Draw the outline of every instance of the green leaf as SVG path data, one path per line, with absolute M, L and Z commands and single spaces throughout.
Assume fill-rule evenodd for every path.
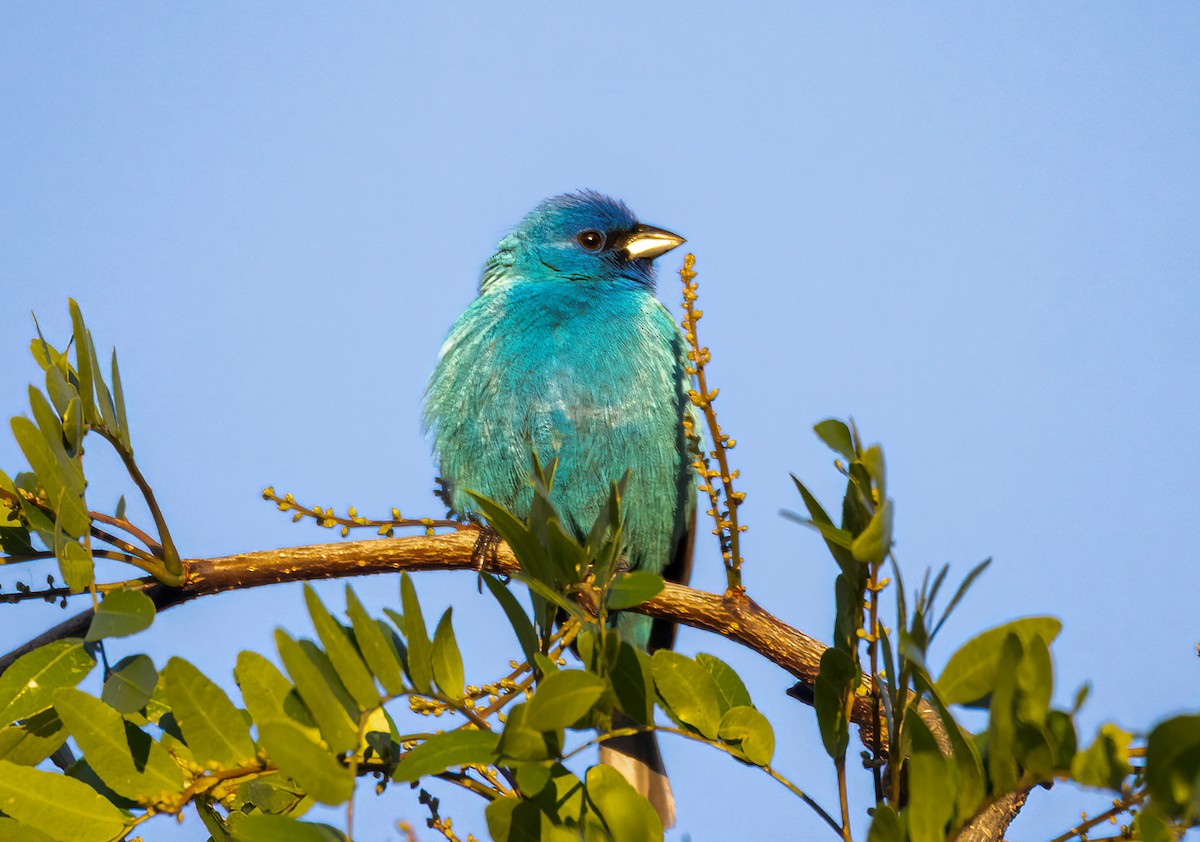
M 550 781 L 551 775 L 551 766 L 545 762 L 529 762 L 516 765 L 516 782 L 522 793 L 528 796 L 533 796 L 542 791 Z
M 904 836 L 899 817 L 892 805 L 883 804 L 876 806 L 874 815 L 867 838 L 867 842 L 904 842 Z
M 94 566 L 92 557 L 86 548 L 73 539 L 69 538 L 62 528 L 61 520 L 54 524 L 54 550 L 63 579 L 72 592 L 78 593 L 90 588 L 94 580 Z
M 596 765 L 588 770 L 585 783 L 588 799 L 601 817 L 613 842 L 648 842 L 662 839 L 664 832 L 662 822 L 654 808 L 617 770 L 605 765 Z
M 342 832 L 326 824 L 319 824 L 304 822 L 286 815 L 260 814 L 245 815 L 238 820 L 233 835 L 234 842 L 343 842 L 346 838 Z
M 461 654 L 452 627 L 452 608 L 448 608 L 441 618 L 436 629 L 432 643 L 431 656 L 434 679 L 442 694 L 451 699 L 462 700 L 464 693 L 465 674 Z
M 978 577 L 985 571 L 992 561 L 990 557 L 974 567 L 963 580 L 930 634 L 931 641 L 944 623 L 948 620 L 954 609 Z
M 119 834 L 127 826 L 123 813 L 85 783 L 58 773 L 50 773 L 0 760 L 0 810 L 23 825 L 50 835 L 54 839 L 75 842 L 106 842 Z
M 1143 806 L 1135 816 L 1132 826 L 1136 837 L 1144 842 L 1177 842 L 1179 837 L 1168 820 L 1158 808 L 1156 803 L 1151 803 Z
M 403 666 L 400 656 L 392 641 L 390 633 L 385 634 L 380 622 L 370 617 L 352 589 L 346 585 L 347 613 L 351 620 L 357 644 L 369 668 L 388 694 L 395 695 L 403 693 L 406 689 L 402 672 Z
M 66 415 L 67 409 L 79 396 L 76 387 L 72 386 L 62 374 L 58 366 L 46 366 L 46 392 L 59 415 Z
M 868 473 L 881 500 L 887 498 L 887 487 L 886 464 L 881 446 L 877 444 L 873 444 L 864 451 L 860 461 Z
M 66 490 L 76 497 L 83 493 L 85 485 L 80 464 L 69 457 L 65 449 L 63 438 L 63 430 L 60 419 L 41 391 L 30 385 L 28 389 L 31 409 L 43 439 L 53 456 Z
M 912 740 L 912 753 L 907 761 L 909 796 L 907 811 L 909 839 L 913 842 L 942 842 L 946 837 L 946 825 L 953 818 L 956 791 L 948 759 L 943 756 L 933 735 L 914 705 L 909 707 L 905 722 L 905 731 Z
M 652 722 L 655 699 L 650 657 L 647 653 L 618 638 L 619 644 L 609 660 L 608 677 L 620 709 L 638 724 L 648 724 Z
M 158 683 L 158 673 L 151 659 L 147 655 L 139 654 L 124 658 L 115 665 L 104 683 L 101 697 L 104 702 L 123 714 L 132 714 L 144 708 L 150 699 Z
M 954 761 L 957 765 L 959 773 L 957 797 L 955 803 L 955 824 L 961 825 L 974 815 L 986 792 L 986 787 L 981 756 L 975 743 L 954 718 L 946 705 L 931 686 L 927 694 L 931 704 L 938 712 L 951 744 Z M 922 669 L 922 680 L 929 684 L 928 677 Z
M 259 725 L 260 740 L 266 749 L 271 760 L 287 775 L 291 777 L 316 801 L 330 805 L 339 805 L 344 803 L 352 796 L 355 782 L 348 769 L 342 766 L 331 752 L 309 739 L 300 726 L 290 721 L 277 720 Z
M 416 689 L 423 691 L 432 690 L 432 656 L 431 647 L 421 609 L 414 586 L 407 572 L 401 575 L 401 594 L 404 625 L 403 630 L 407 645 L 409 676 Z
M 89 521 L 78 492 L 67 477 L 74 476 L 64 471 L 49 444 L 37 426 L 27 418 L 19 416 L 11 419 L 11 426 L 14 436 L 37 478 L 38 483 L 45 489 L 48 500 L 56 506 L 57 519 L 63 530 L 73 537 L 79 538 L 86 532 Z
M 973 705 L 986 698 L 996 681 L 996 672 L 1005 639 L 1012 632 L 1024 644 L 1036 635 L 1041 636 L 1047 644 L 1053 640 L 1061 629 L 1061 623 L 1057 618 L 1043 616 L 1019 619 L 986 631 L 964 644 L 950 659 L 937 682 L 938 693 L 947 704 Z
M 84 430 L 80 400 L 77 396 L 71 400 L 63 416 L 63 427 L 64 435 L 73 452 L 78 453 L 81 447 L 84 434 Z
M 521 761 L 540 761 L 554 758 L 559 755 L 562 741 L 562 730 L 541 730 L 540 724 L 529 721 L 529 703 L 519 703 L 510 709 L 497 748 L 498 753 L 505 758 Z
M 0 816 L 0 838 L 8 842 L 57 842 L 54 838 L 27 826 L 21 824 L 10 818 Z
M 116 349 L 114 347 L 111 359 L 111 367 L 113 386 L 113 400 L 120 441 L 131 454 L 132 450 L 123 392 L 118 364 Z
M 713 680 L 718 692 L 718 700 L 722 716 L 732 708 L 740 706 L 753 706 L 750 695 L 739 675 L 728 664 L 712 655 L 705 653 L 698 653 L 695 658 L 696 662 L 705 669 Z
M 628 609 L 642 604 L 655 596 L 664 589 L 664 581 L 660 575 L 648 571 L 641 570 L 617 574 L 608 588 L 607 607 L 611 610 Z
M 775 749 L 775 740 L 772 727 L 766 717 L 755 708 L 747 706 L 737 706 L 729 709 L 722 717 L 719 727 L 719 736 L 722 741 L 740 743 L 740 747 L 747 760 L 758 766 L 769 766 Z
M 1080 784 L 1107 788 L 1120 791 L 1122 782 L 1132 772 L 1128 760 L 1128 749 L 1133 736 L 1112 724 L 1104 724 L 1092 745 L 1085 751 L 1077 753 L 1071 764 L 1071 777 Z M 1190 802 L 1192 789 L 1200 772 L 1200 732 L 1190 747 L 1194 755 L 1189 763 L 1182 764 L 1183 773 L 1168 777 L 1173 781 L 1169 787 L 1155 787 L 1163 778 L 1155 775 L 1160 769 L 1151 770 L 1152 760 L 1161 759 L 1161 755 L 1151 758 L 1149 748 L 1154 745 L 1154 732 L 1151 733 L 1147 756 L 1147 781 L 1155 802 L 1161 806 L 1186 805 Z M 1184 737 L 1173 748 L 1184 747 L 1184 752 L 1175 753 L 1174 757 L 1187 756 L 1186 732 L 1171 736 Z
M 844 422 L 838 419 L 830 418 L 817 423 L 813 428 L 818 437 L 833 450 L 849 460 L 857 459 L 850 430 Z
M 52 707 L 38 713 L 18 724 L 0 728 L 0 758 L 23 766 L 33 766 L 44 760 L 60 748 L 67 738 L 67 731 L 56 711 Z
M 293 640 L 283 630 L 276 630 L 276 644 L 285 666 L 297 690 L 321 731 L 322 736 L 333 752 L 339 753 L 355 750 L 358 742 L 356 724 L 339 698 L 338 693 L 317 664 L 299 643 Z
M 527 718 L 528 724 L 540 731 L 549 731 L 572 726 L 585 716 L 602 697 L 607 687 L 606 683 L 599 677 L 583 670 L 564 670 L 549 675 L 542 680 L 529 703 Z
M 823 652 L 820 662 L 820 667 L 814 688 L 814 706 L 824 747 L 831 758 L 836 759 L 844 757 L 848 744 L 849 722 L 846 710 L 846 696 L 852 691 L 857 672 L 853 659 L 841 649 L 829 648 Z
M 221 688 L 183 658 L 172 657 L 162 672 L 164 688 L 173 713 L 196 760 L 202 765 L 213 763 L 224 769 L 232 769 L 253 762 L 256 751 L 244 718 Z
M 414 782 L 426 776 L 439 773 L 451 768 L 477 764 L 488 765 L 495 761 L 499 735 L 492 732 L 473 730 L 456 730 L 432 736 L 402 756 L 393 775 L 393 781 Z
M 77 689 L 63 688 L 54 693 L 55 709 L 86 757 L 91 768 L 114 792 L 131 799 L 145 799 L 151 802 L 161 802 L 183 789 L 183 773 L 164 749 L 146 734 L 125 721 L 118 712 L 101 701 Z
M 861 562 L 877 564 L 883 561 L 891 549 L 894 506 L 892 500 L 884 499 L 882 504 L 876 511 L 864 531 L 854 538 L 850 549 L 855 559 Z
M 532 663 L 539 649 L 537 635 L 535 630 L 527 615 L 509 589 L 492 575 L 481 572 L 480 577 L 493 596 L 500 604 L 512 627 L 527 662 Z
M 680 721 L 693 727 L 708 739 L 717 739 L 721 715 L 718 689 L 708 671 L 694 660 L 670 650 L 660 649 L 651 656 L 651 667 L 656 687 L 665 707 Z
M 1044 724 L 1049 713 L 1053 687 L 1053 667 L 1049 649 L 1044 639 L 1038 634 L 1024 642 L 1024 653 L 1017 674 L 1018 687 L 1017 708 L 1018 717 L 1025 722 L 1040 726 Z
M 87 350 L 92 368 L 97 401 L 104 426 L 115 435 L 120 433 L 110 392 L 103 378 L 91 333 L 86 331 Z
M 340 679 L 362 711 L 369 710 L 380 705 L 382 701 L 372 676 L 344 629 L 327 610 L 312 587 L 306 583 L 304 587 L 304 595 L 307 607 L 318 635 Z
M 79 306 L 72 298 L 68 300 L 73 326 L 73 340 L 76 352 L 76 366 L 79 382 L 79 393 L 83 403 L 84 420 L 90 423 L 96 421 L 96 412 L 93 394 L 94 388 L 91 358 L 88 353 L 87 332 Z
M 1195 801 L 1197 781 L 1200 777 L 1200 715 L 1181 715 L 1166 720 L 1153 727 L 1148 739 L 1146 754 L 1146 781 L 1154 802 L 1167 815 L 1174 818 L 1187 815 Z
M 151 625 L 157 612 L 151 599 L 142 591 L 121 589 L 109 592 L 103 599 L 90 624 L 85 640 L 89 642 L 111 637 L 126 637 L 143 630 Z
M 254 721 L 260 724 L 269 721 L 289 719 L 284 707 L 287 696 L 294 690 L 293 686 L 274 664 L 260 654 L 242 650 L 238 655 L 234 675 L 241 692 L 243 700 Z
M 1000 657 L 995 668 L 995 679 L 991 699 L 988 735 L 988 771 L 995 793 L 1006 793 L 1016 788 L 1019 771 L 1016 757 L 1017 747 L 1017 730 L 1013 712 L 1017 686 L 1017 671 L 1023 652 L 1021 641 L 1015 632 L 1008 632 L 1003 640 Z
M 20 657 L 0 676 L 0 722 L 8 723 L 31 715 L 51 706 L 53 693 L 58 688 L 75 686 L 90 672 L 95 663 L 78 639 L 64 639 L 40 647 Z

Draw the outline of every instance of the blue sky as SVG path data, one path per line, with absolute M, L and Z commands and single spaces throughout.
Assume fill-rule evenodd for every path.
M 833 500 L 839 484 L 811 423 L 852 413 L 867 438 L 884 442 L 897 510 L 898 553 L 912 580 L 924 566 L 997 559 L 942 635 L 935 665 L 975 632 L 1016 616 L 1053 612 L 1066 626 L 1054 649 L 1062 705 L 1089 679 L 1094 691 L 1081 717 L 1085 739 L 1105 720 L 1139 729 L 1200 699 L 1192 486 L 1199 472 L 1200 350 L 1200 7 L 1192 4 L 1065 4 L 637 4 L 443 4 L 437 9 L 395 4 L 5 4 L 0 22 L 0 412 L 18 414 L 36 370 L 26 353 L 33 309 L 50 338 L 67 335 L 66 297 L 80 300 L 99 346 L 118 345 L 137 453 L 188 556 L 324 541 L 331 533 L 291 524 L 256 497 L 266 483 L 321 505 L 432 515 L 432 463 L 418 425 L 420 397 L 447 328 L 473 295 L 480 266 L 498 239 L 543 196 L 588 186 L 625 199 L 644 221 L 683 233 L 696 256 L 720 412 L 744 478 L 748 588 L 764 606 L 801 629 L 829 638 L 834 568 L 815 538 L 776 514 L 799 505 L 788 471 Z M 666 743 L 682 830 L 695 840 L 828 835 L 805 807 L 763 776 L 690 744 Z M 308 632 L 298 585 L 207 599 L 170 612 L 123 650 L 184 655 L 227 683 L 238 648 L 270 652 L 273 627 Z M 783 695 L 788 676 L 738 647 L 685 629 L 680 649 L 713 652 L 737 665 L 778 730 L 780 768 L 829 807 L 835 786 L 809 711 Z M 465 575 L 426 575 L 416 583 L 431 608 L 453 603 L 472 676 L 491 676 L 515 649 L 493 632 L 500 618 Z M 1046 839 L 1106 799 L 1059 790 L 1035 793 L 1011 838 Z M 407 792 L 376 798 L 362 787 L 358 827 L 362 842 L 399 839 L 390 823 L 424 815 Z M 11 607 L 0 631 L 4 649 L 61 613 Z M 114 460 L 94 447 L 92 503 L 115 505 Z M 375 608 L 399 601 L 395 576 L 354 582 Z M 694 585 L 721 588 L 719 555 L 702 545 Z M 661 260 L 660 297 L 674 309 L 679 301 L 676 254 Z M 479 808 L 448 795 L 457 829 L 482 831 Z M 154 839 L 203 839 L 193 816 L 180 827 L 154 826 Z M 0 467 L 18 468 L 15 444 L 1 435 Z M 5 590 L 30 573 L 0 571 Z M 341 584 L 320 588 L 337 605 Z

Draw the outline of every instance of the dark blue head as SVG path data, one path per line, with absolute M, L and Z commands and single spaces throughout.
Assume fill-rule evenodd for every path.
M 497 251 L 487 263 L 481 287 L 499 279 L 560 280 L 579 282 L 613 282 L 653 287 L 653 259 L 685 242 L 683 238 L 670 232 L 640 224 L 630 210 L 622 203 L 592 191 L 581 191 L 546 199 L 524 218 L 515 231 L 499 243 Z

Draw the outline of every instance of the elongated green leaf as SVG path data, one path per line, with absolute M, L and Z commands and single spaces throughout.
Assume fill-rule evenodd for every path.
M 996 668 L 994 687 L 991 696 L 988 736 L 988 772 L 995 791 L 1006 792 L 1015 788 L 1019 773 L 1017 759 L 1017 727 L 1013 713 L 1017 684 L 1017 671 L 1023 652 L 1022 644 L 1016 633 L 1010 632 L 1005 636 Z
M 107 593 L 94 616 L 88 630 L 85 640 L 89 642 L 111 637 L 125 637 L 141 631 L 150 626 L 154 619 L 156 610 L 152 600 L 142 591 L 122 589 Z
M 974 567 L 964 578 L 944 611 L 938 622 L 930 633 L 930 639 L 932 640 L 945 622 L 949 619 L 954 609 L 969 589 L 975 580 L 985 571 L 992 561 L 990 557 Z
M 113 386 L 113 397 L 115 413 L 120 441 L 131 454 L 132 450 L 123 392 L 118 365 L 116 348 L 112 353 L 111 367 Z
M 856 456 L 852 437 L 848 427 L 842 420 L 831 418 L 817 423 L 813 428 L 818 437 L 833 450 L 848 460 L 855 460 Z
M 1039 634 L 1047 644 L 1053 640 L 1061 629 L 1061 623 L 1057 618 L 1043 616 L 1019 619 L 986 631 L 964 644 L 950 659 L 937 682 L 938 693 L 947 704 L 973 704 L 986 697 L 993 687 L 1004 641 L 1009 633 L 1014 633 L 1023 644 L 1034 636 Z
M 101 697 L 104 702 L 123 714 L 132 714 L 144 708 L 149 701 L 158 683 L 158 673 L 151 659 L 145 655 L 139 654 L 124 658 L 114 666 L 104 684 Z
M 703 735 L 711 739 L 717 739 L 721 715 L 718 688 L 705 668 L 692 659 L 670 650 L 661 649 L 655 652 L 651 659 L 651 666 L 656 688 L 665 705 L 678 720 L 693 727 Z
M 409 676 L 417 690 L 427 691 L 432 689 L 432 674 L 431 647 L 417 594 L 409 576 L 405 573 L 401 577 L 401 593 L 404 624 L 403 630 L 407 645 Z
M 238 655 L 234 675 L 247 709 L 256 723 L 262 723 L 279 719 L 285 720 L 289 718 L 284 708 L 285 700 L 294 687 L 274 664 L 260 654 L 242 650 Z
M 357 645 L 371 671 L 388 694 L 397 695 L 405 691 L 402 660 L 392 641 L 390 633 L 385 635 L 384 629 L 379 622 L 369 616 L 351 588 L 348 584 L 346 588 L 347 613 L 352 622 Z
M 65 582 L 72 592 L 79 593 L 89 588 L 94 582 L 94 566 L 92 557 L 84 546 L 68 536 L 62 527 L 61 519 L 55 525 L 54 536 L 54 548 L 60 571 Z
M 46 377 L 46 391 L 55 409 L 60 416 L 65 415 L 72 400 L 78 399 L 78 392 L 67 380 L 60 369 L 54 365 L 50 365 L 45 369 Z
M 0 677 L 0 722 L 6 723 L 25 718 L 50 706 L 54 690 L 63 687 L 74 687 L 90 672 L 95 663 L 78 639 L 63 639 L 38 648 L 20 657 Z
M 60 748 L 67 738 L 67 731 L 57 713 L 52 707 L 34 715 L 20 724 L 0 728 L 0 758 L 24 766 L 33 766 L 45 759 Z
M 554 584 L 553 569 L 544 549 L 528 526 L 497 502 L 468 490 L 467 492 L 474 499 L 490 525 L 507 543 L 520 563 L 522 571 L 530 577 L 553 588 Z
M 253 761 L 256 751 L 245 721 L 223 690 L 194 666 L 182 658 L 172 657 L 162 672 L 164 688 L 173 713 L 196 760 L 202 764 L 214 763 L 225 769 L 237 768 Z
M 146 734 L 123 720 L 118 712 L 101 701 L 77 689 L 63 687 L 54 694 L 55 708 L 97 775 L 115 792 L 130 799 L 145 799 L 151 802 L 160 802 L 183 789 L 183 773 L 163 748 Z
M 233 836 L 234 842 L 342 842 L 346 837 L 342 832 L 326 824 L 304 822 L 287 815 L 260 814 L 242 816 L 236 823 Z
M 456 730 L 431 737 L 402 756 L 392 778 L 397 781 L 414 782 L 425 776 L 442 772 L 448 769 L 470 764 L 490 764 L 495 761 L 499 735 L 491 732 L 472 730 Z
M 648 571 L 635 571 L 627 573 L 619 573 L 608 588 L 607 607 L 612 610 L 627 609 L 641 604 L 654 597 L 663 590 L 664 584 L 662 577 Z
M 481 578 L 493 596 L 500 604 L 512 627 L 527 662 L 532 664 L 539 648 L 536 632 L 527 615 L 509 589 L 490 574 L 482 573 Z
M 462 657 L 452 627 L 452 608 L 448 608 L 440 620 L 433 637 L 431 654 L 433 675 L 438 688 L 446 697 L 457 700 L 463 698 L 465 678 Z
M 819 671 L 814 688 L 814 703 L 823 744 L 829 756 L 835 760 L 844 756 L 848 745 L 849 725 L 845 702 L 847 695 L 852 691 L 856 673 L 854 662 L 846 652 L 831 647 L 822 654 Z
M 718 699 L 722 716 L 729 709 L 740 706 L 752 706 L 751 697 L 740 677 L 728 664 L 712 655 L 705 653 L 698 653 L 695 659 L 709 674 L 718 690 Z
M 547 676 L 539 685 L 530 702 L 527 717 L 528 724 L 538 730 L 546 731 L 569 727 L 578 722 L 603 696 L 607 685 L 601 678 L 583 670 L 568 670 L 564 669 Z
M 57 842 L 54 838 L 25 825 L 21 825 L 13 819 L 5 817 L 0 817 L 0 838 L 8 842 Z
M 321 669 L 300 644 L 293 640 L 283 630 L 276 630 L 276 644 L 285 666 L 300 695 L 321 731 L 322 736 L 333 752 L 338 753 L 350 751 L 357 747 L 357 726 L 340 699 L 339 695 Z
M 73 328 L 73 340 L 76 352 L 76 368 L 79 380 L 79 393 L 83 404 L 84 420 L 90 423 L 97 419 L 94 398 L 94 388 L 91 358 L 88 353 L 87 330 L 79 306 L 73 299 L 68 299 Z
M 886 557 L 892 546 L 892 533 L 894 510 L 893 502 L 886 498 L 872 517 L 865 530 L 853 539 L 851 551 L 857 561 L 870 563 L 881 563 Z
M 586 776 L 586 788 L 588 799 L 601 816 L 610 838 L 615 842 L 646 842 L 662 839 L 664 832 L 662 822 L 652 805 L 615 769 L 609 766 L 597 765 L 589 769 Z
M 309 739 L 302 729 L 294 723 L 280 720 L 262 724 L 259 729 L 260 739 L 267 751 L 270 758 L 286 774 L 294 779 L 314 800 L 331 805 L 339 805 L 351 798 L 355 782 L 348 768 L 341 765 L 331 752 Z
M 621 710 L 638 724 L 648 724 L 652 722 L 655 699 L 654 684 L 649 655 L 642 650 L 624 641 L 619 641 L 619 646 L 610 656 L 608 677 Z
M 941 753 L 935 739 L 914 705 L 909 708 L 905 723 L 905 730 L 912 740 L 913 752 L 906 763 L 909 771 L 908 836 L 911 842 L 942 842 L 946 837 L 946 826 L 953 816 L 956 791 L 948 760 Z
M 88 354 L 91 363 L 98 407 L 105 427 L 114 434 L 120 434 L 110 392 L 103 378 L 91 333 L 87 331 L 86 337 Z
M 986 786 L 981 756 L 975 743 L 953 716 L 928 679 L 928 675 L 923 675 L 924 682 L 929 686 L 928 697 L 932 706 L 937 710 L 950 741 L 953 753 L 953 761 L 957 764 L 959 772 L 958 792 L 955 804 L 955 825 L 962 825 L 973 815 L 985 796 Z
M 88 519 L 77 491 L 73 486 L 68 474 L 63 469 L 46 439 L 36 425 L 26 417 L 18 416 L 11 419 L 11 427 L 17 442 L 37 477 L 39 483 L 45 488 L 48 499 L 57 506 L 58 519 L 64 531 L 73 537 L 81 537 L 87 529 Z
M 306 584 L 304 590 L 306 604 L 318 635 L 339 677 L 361 710 L 368 710 L 378 706 L 382 701 L 370 672 L 343 628 L 326 609 L 313 588 Z
M 722 717 L 719 727 L 720 740 L 737 743 L 747 760 L 758 766 L 768 766 L 772 760 L 775 747 L 775 740 L 773 730 L 767 718 L 755 708 L 747 706 L 737 706 L 729 709 Z
M 32 413 L 44 440 L 55 460 L 66 490 L 77 497 L 83 493 L 85 485 L 80 464 L 68 457 L 63 440 L 63 429 L 59 418 L 55 410 L 40 391 L 33 386 L 29 386 L 28 391 Z
M 126 825 L 122 812 L 85 783 L 58 773 L 50 773 L 0 760 L 0 810 L 22 824 L 51 836 L 55 839 L 73 842 L 106 842 L 119 834 Z
M 63 417 L 63 424 L 64 436 L 74 453 L 79 453 L 84 433 L 81 404 L 79 398 L 75 396 L 67 407 Z

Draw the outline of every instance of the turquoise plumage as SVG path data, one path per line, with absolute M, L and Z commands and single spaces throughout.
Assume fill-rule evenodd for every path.
M 532 498 L 529 451 L 534 450 L 544 464 L 557 455 L 558 463 L 551 499 L 568 524 L 584 535 L 606 500 L 611 484 L 631 470 L 624 498 L 628 567 L 653 571 L 682 582 L 689 574 L 696 482 L 682 420 L 691 410 L 685 341 L 667 309 L 655 298 L 653 259 L 684 242 L 675 234 L 640 224 L 624 204 L 592 192 L 578 192 L 542 201 L 498 246 L 484 268 L 478 296 L 452 327 L 428 387 L 424 418 L 453 510 L 465 515 L 473 510 L 468 490 L 490 497 L 524 518 Z M 635 614 L 622 614 L 617 624 L 624 638 L 641 647 L 670 646 L 674 628 Z M 642 787 L 669 823 L 674 811 L 665 777 Z M 652 739 L 624 748 L 659 775 L 662 766 Z M 629 777 L 647 773 L 621 769 Z

